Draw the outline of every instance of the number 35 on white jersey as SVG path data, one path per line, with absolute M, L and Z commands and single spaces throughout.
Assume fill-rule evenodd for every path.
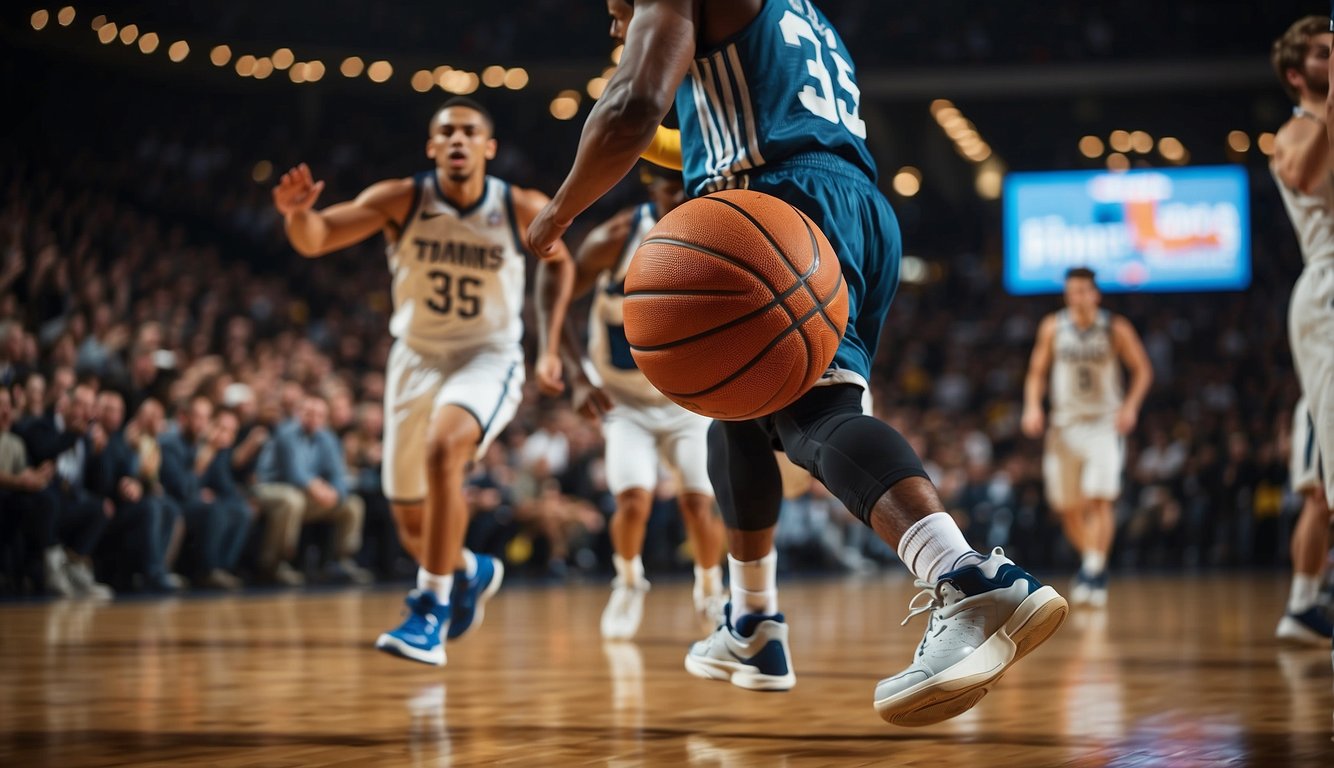
M 394 308 L 389 332 L 423 355 L 442 355 L 459 349 L 518 345 L 522 336 L 521 314 L 525 292 L 525 252 L 521 244 L 510 186 L 502 180 L 487 176 L 483 195 L 477 203 L 462 211 L 446 201 L 435 170 L 414 175 L 414 203 L 399 238 L 387 250 Z

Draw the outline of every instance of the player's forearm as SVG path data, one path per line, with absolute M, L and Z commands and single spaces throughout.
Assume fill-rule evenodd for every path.
M 571 172 L 553 198 L 558 221 L 567 224 L 604 195 L 632 169 L 642 153 L 649 145 L 666 108 L 653 99 L 637 97 L 620 88 L 619 93 L 607 93 L 594 108 L 585 125 Z
M 539 262 L 536 277 L 536 306 L 538 318 L 538 346 L 543 353 L 559 355 L 563 337 L 562 331 L 571 301 L 574 276 L 574 264 L 569 258 Z
M 1128 392 L 1125 399 L 1125 405 L 1138 413 L 1151 388 L 1153 376 L 1151 366 L 1145 363 L 1133 371 Z
M 285 231 L 290 243 L 297 252 L 306 257 L 314 257 L 322 255 L 327 251 L 326 247 L 329 237 L 330 229 L 327 223 L 319 212 L 308 210 L 301 210 L 288 214 L 285 218 Z
M 1042 401 L 1045 395 L 1044 376 L 1030 373 L 1025 379 L 1024 392 L 1024 406 L 1025 410 L 1041 410 L 1042 406 Z

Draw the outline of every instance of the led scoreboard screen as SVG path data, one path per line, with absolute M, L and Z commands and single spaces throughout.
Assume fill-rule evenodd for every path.
M 1250 231 L 1247 175 L 1240 166 L 1206 166 L 1117 172 L 1087 171 L 1027 172 L 1008 174 L 1003 185 L 1004 283 L 1009 294 L 1060 293 L 1067 268 L 1085 265 L 1097 271 L 1099 286 L 1107 292 L 1166 292 L 1239 290 L 1248 287 L 1251 276 Z

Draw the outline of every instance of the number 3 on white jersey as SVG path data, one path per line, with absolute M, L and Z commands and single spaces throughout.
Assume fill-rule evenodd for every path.
M 835 98 L 832 80 L 824 59 L 824 45 L 809 22 L 791 11 L 786 11 L 779 24 L 785 41 L 788 45 L 800 47 L 802 40 L 808 41 L 814 47 L 814 55 L 806 60 L 808 72 L 818 82 L 819 90 L 809 84 L 805 85 L 798 95 L 800 102 L 812 113 L 834 124 L 842 123 L 852 134 L 864 139 L 867 135 L 865 123 L 859 116 L 860 90 L 852 78 L 852 67 L 837 51 L 829 50 L 837 71 L 837 81 L 851 103 L 850 109 L 842 100 Z

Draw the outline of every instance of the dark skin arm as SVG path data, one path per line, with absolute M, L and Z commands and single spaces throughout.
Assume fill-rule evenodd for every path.
M 556 240 L 551 250 L 544 255 L 537 268 L 534 289 L 538 322 L 538 358 L 535 368 L 539 389 L 546 395 L 558 395 L 564 390 L 560 352 L 564 326 L 570 303 L 575 274 L 575 265 L 562 241 Z M 549 201 L 543 193 L 535 190 L 512 188 L 518 228 L 521 230 L 532 221 Z
M 631 232 L 634 210 L 628 208 L 592 230 L 581 244 L 575 257 L 574 297 L 582 297 L 592 289 L 600 275 L 615 268 Z M 573 383 L 573 403 L 576 410 L 587 418 L 596 418 L 606 413 L 612 406 L 610 399 L 586 374 L 582 364 L 585 357 L 583 346 L 572 329 L 567 326 L 562 352 Z
M 648 147 L 660 123 L 672 106 L 675 91 L 684 78 L 696 49 L 697 13 L 696 0 L 638 0 L 628 29 L 619 67 L 585 124 L 572 170 L 548 206 L 534 220 L 527 231 L 531 251 L 544 259 L 577 216 L 603 196 L 633 168 L 641 153 Z

